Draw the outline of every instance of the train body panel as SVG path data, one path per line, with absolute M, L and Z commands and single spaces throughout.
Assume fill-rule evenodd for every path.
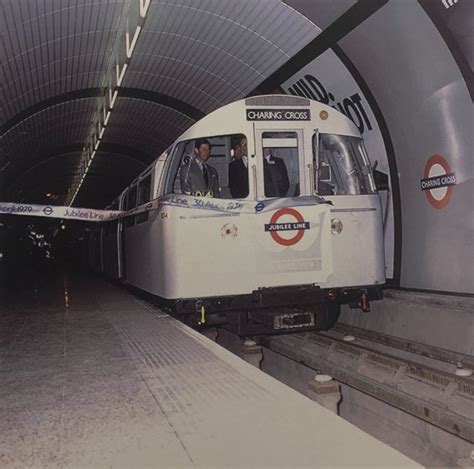
M 326 288 L 335 288 L 343 286 L 347 287 L 369 285 L 379 285 L 385 283 L 384 248 L 380 196 L 376 195 L 360 196 L 328 197 L 328 200 L 332 200 L 331 215 L 332 220 L 339 220 L 342 224 L 342 232 L 332 235 L 332 242 L 334 254 L 334 269 L 327 283 Z
M 203 214 L 201 210 L 186 209 L 173 207 L 166 210 L 166 231 L 171 234 L 166 237 L 169 244 L 164 246 L 170 260 L 168 273 L 170 280 L 166 289 L 155 293 L 165 298 L 182 298 L 250 294 L 258 288 L 288 286 L 307 284 L 321 284 L 325 282 L 331 270 L 331 251 L 329 209 L 324 205 L 305 207 L 296 207 L 308 226 L 299 242 L 292 247 L 280 245 L 272 237 L 272 233 L 264 230 L 270 223 L 272 217 L 277 211 L 229 216 Z M 321 249 L 320 238 L 324 239 L 324 249 Z
M 149 223 L 126 229 L 126 246 L 127 283 L 166 299 L 249 294 L 260 288 L 315 284 L 322 288 L 352 287 L 384 284 L 384 264 L 379 260 L 383 250 L 382 225 L 378 212 L 379 200 L 377 196 L 357 197 L 357 203 L 347 199 L 336 201 L 335 205 L 321 204 L 310 206 L 285 206 L 280 209 L 252 214 L 228 215 L 208 213 L 200 209 L 164 207 Z M 296 223 L 302 228 L 289 236 L 280 231 L 270 231 L 274 225 L 289 225 Z M 331 233 L 332 220 L 338 220 L 343 224 L 341 233 Z

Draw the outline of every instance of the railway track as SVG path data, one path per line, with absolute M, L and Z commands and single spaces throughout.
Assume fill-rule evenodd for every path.
M 318 372 L 329 374 L 341 383 L 354 388 L 445 430 L 469 442 L 474 443 L 474 376 L 458 376 L 460 365 L 465 369 L 474 365 L 474 357 L 361 329 L 340 324 L 333 331 L 323 332 L 311 332 L 261 338 L 261 344 L 265 347 L 313 369 Z M 355 340 L 347 341 L 348 336 L 353 336 Z

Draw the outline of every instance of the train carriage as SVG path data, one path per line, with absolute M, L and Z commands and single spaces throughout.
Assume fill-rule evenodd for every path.
M 253 97 L 229 104 L 211 113 L 191 127 L 120 195 L 117 203 L 120 210 L 129 211 L 153 201 L 157 202 L 157 209 L 128 215 L 118 221 L 105 223 L 102 255 L 105 273 L 162 300 L 164 306 L 191 323 L 211 321 L 215 315 L 235 323 L 241 333 L 272 332 L 330 327 L 337 318 L 341 304 L 349 303 L 368 310 L 368 300 L 380 298 L 385 275 L 381 205 L 361 136 L 352 121 L 331 107 L 305 98 L 283 95 Z M 206 139 L 212 148 L 207 164 L 214 169 L 219 182 L 217 191 L 189 190 L 183 171 L 189 171 L 190 160 L 196 157 L 196 141 Z M 237 158 L 236 143 L 246 143 L 246 165 L 243 173 L 245 193 L 236 195 L 228 175 L 232 159 Z M 275 184 L 277 165 L 283 174 L 284 184 Z

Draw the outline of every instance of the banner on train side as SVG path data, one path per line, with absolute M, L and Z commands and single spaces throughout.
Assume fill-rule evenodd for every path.
M 28 216 L 33 216 L 49 218 L 55 218 L 88 221 L 105 221 L 116 217 L 121 212 L 109 210 L 102 210 L 83 208 L 78 208 L 63 206 L 42 205 L 18 203 L 0 202 L 0 214 L 4 214 Z
M 98 222 L 104 222 L 162 208 L 164 206 L 173 206 L 192 209 L 198 209 L 207 211 L 209 215 L 213 212 L 234 214 L 232 215 L 257 213 L 275 210 L 284 207 L 296 207 L 329 203 L 323 197 L 313 196 L 290 198 L 282 198 L 256 202 L 231 201 L 207 197 L 198 197 L 181 194 L 169 194 L 127 211 L 120 211 L 45 205 L 27 204 L 21 203 L 0 202 L 0 214 L 9 215 L 32 216 L 56 219 Z

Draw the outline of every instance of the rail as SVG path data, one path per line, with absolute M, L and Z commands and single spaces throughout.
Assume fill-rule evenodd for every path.
M 331 333 L 319 332 L 312 332 L 262 338 L 261 343 L 264 347 L 320 372 L 330 374 L 341 383 L 354 388 L 447 431 L 474 444 L 474 377 L 464 377 L 439 369 L 436 365 L 430 366 L 417 362 L 418 356 L 437 356 L 441 366 L 441 358 L 449 359 L 449 363 L 457 363 L 459 354 L 449 354 L 428 346 L 423 351 L 422 344 L 417 344 L 411 352 L 411 358 L 401 357 L 380 350 L 368 343 L 362 344 L 347 342 Z M 372 331 L 367 331 L 365 338 L 370 336 L 373 343 L 387 343 L 387 336 L 374 337 Z M 392 338 L 392 342 L 407 351 L 408 347 L 404 340 Z M 463 364 L 471 363 L 468 359 Z

